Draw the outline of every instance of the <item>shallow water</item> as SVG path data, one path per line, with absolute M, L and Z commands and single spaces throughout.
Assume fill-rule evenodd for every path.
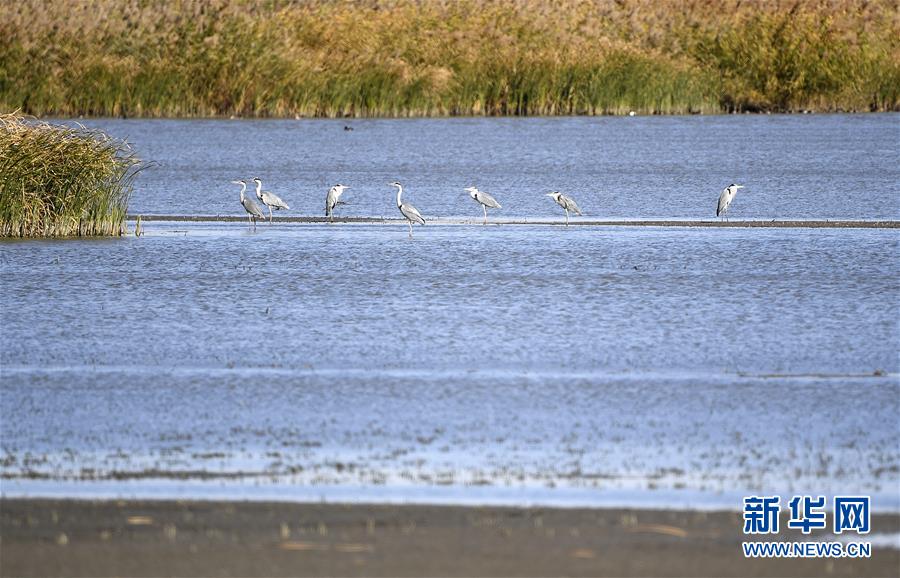
M 159 480 L 209 476 L 247 495 L 247 485 L 276 483 L 276 494 L 306 497 L 354 495 L 443 499 L 595 503 L 662 492 L 699 504 L 740 491 L 864 491 L 896 503 L 898 408 L 896 230 L 601 228 L 438 226 L 419 228 L 410 242 L 402 225 L 265 225 L 252 234 L 241 224 L 148 223 L 146 237 L 100 241 L 4 243 L 3 427 L 4 475 L 60 479 L 124 478 L 126 491 L 158 492 Z M 5 481 L 5 491 L 37 491 L 48 482 Z M 182 491 L 203 494 L 201 483 Z
M 412 241 L 402 224 L 343 225 L 214 223 L 147 222 L 143 238 L 0 242 L 2 285 L 0 468 L 3 495 L 112 495 L 573 504 L 738 507 L 744 492 L 873 494 L 878 508 L 900 509 L 899 231 L 892 229 L 782 229 L 435 225 L 416 228 Z M 259 139 L 213 139 L 209 133 L 269 133 L 268 142 L 287 142 L 296 130 L 321 168 L 331 153 L 313 143 L 347 138 L 366 184 L 398 178 L 394 155 L 407 160 L 409 173 L 437 183 L 417 197 L 449 214 L 477 216 L 478 208 L 452 195 L 458 177 L 482 157 L 485 174 L 523 179 L 504 215 L 543 215 L 548 199 L 533 199 L 547 173 L 573 183 L 595 173 L 632 189 L 626 196 L 584 196 L 582 203 L 617 207 L 610 216 L 709 216 L 691 203 L 691 194 L 713 204 L 722 175 L 700 189 L 700 175 L 733 145 L 710 142 L 726 126 L 776 142 L 790 133 L 829 160 L 840 156 L 846 140 L 828 141 L 844 132 L 866 152 L 865 169 L 843 171 L 829 161 L 803 174 L 829 191 L 818 204 L 806 192 L 778 200 L 775 175 L 739 208 L 746 217 L 837 216 L 843 218 L 896 216 L 896 202 L 860 205 L 867 186 L 896 187 L 896 167 L 868 136 L 893 132 L 897 115 L 854 117 L 726 117 L 686 119 L 565 119 L 353 122 L 352 133 L 332 121 L 97 121 L 117 135 L 131 134 L 140 155 L 163 159 L 136 182 L 135 212 L 234 214 L 236 189 L 221 194 L 209 181 L 268 172 L 288 183 L 311 177 L 329 183 L 345 161 L 332 153 L 332 169 L 304 173 L 279 151 L 254 166 L 240 154 Z M 643 174 L 668 192 L 672 206 L 639 204 L 629 162 L 545 172 L 531 169 L 569 162 L 555 144 L 534 139 L 533 131 L 587 136 L 599 128 L 637 131 L 619 147 L 629 152 L 661 150 L 674 159 L 693 155 L 672 143 L 678 134 L 704 152 L 675 186 L 654 169 Z M 458 156 L 440 153 L 468 133 L 477 145 L 511 131 L 523 138 L 519 165 L 510 152 L 481 157 L 460 144 Z M 371 214 L 392 202 L 387 187 L 361 193 L 345 211 Z M 401 149 L 377 146 L 397 126 L 409 131 Z M 648 127 L 670 127 L 667 138 L 641 133 Z M 176 165 L 184 180 L 164 189 Z M 754 199 L 762 197 L 783 208 L 771 212 Z M 430 150 L 416 144 L 429 134 L 436 143 Z M 190 189 L 202 200 L 184 207 Z M 219 144 L 215 152 L 199 146 L 203 140 Z M 773 155 L 771 167 L 791 165 Z

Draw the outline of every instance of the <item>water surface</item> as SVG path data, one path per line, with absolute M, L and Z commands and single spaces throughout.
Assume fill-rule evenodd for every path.
M 131 205 L 132 212 L 150 214 L 244 214 L 231 180 L 261 177 L 266 187 L 286 199 L 293 215 L 323 215 L 325 193 L 335 183 L 350 185 L 339 213 L 348 216 L 397 216 L 392 189 L 386 183 L 397 180 L 406 185 L 407 197 L 426 217 L 481 216 L 481 210 L 461 189 L 474 185 L 495 195 L 504 207 L 492 214 L 509 218 L 547 217 L 562 213 L 544 194 L 556 190 L 575 196 L 587 215 L 598 218 L 713 218 L 719 191 L 732 182 L 746 185 L 733 204 L 732 216 L 746 218 L 898 218 L 900 193 L 900 114 L 806 116 L 778 115 L 489 119 L 327 120 L 101 120 L 88 123 L 130 140 L 141 157 L 157 163 L 143 171 Z
M 151 222 L 142 238 L 2 242 L 0 461 L 3 495 L 113 495 L 524 503 L 737 506 L 745 492 L 874 495 L 878 507 L 900 508 L 900 403 L 898 233 L 896 229 L 783 229 L 426 225 L 410 240 L 402 223 L 346 225 L 211 223 Z M 134 210 L 147 213 L 240 214 L 231 178 L 261 175 L 302 214 L 316 212 L 329 182 L 357 184 L 345 214 L 394 216 L 388 180 L 402 179 L 425 214 L 478 217 L 481 211 L 457 189 L 473 182 L 501 196 L 504 217 L 556 215 L 542 192 L 554 182 L 573 192 L 595 217 L 708 217 L 722 182 L 747 182 L 733 214 L 748 217 L 896 218 L 896 195 L 870 192 L 895 190 L 898 165 L 883 141 L 895 132 L 897 115 L 872 116 L 380 121 L 353 121 L 354 132 L 333 121 L 94 121 L 116 135 L 131 137 L 139 155 L 160 160 L 135 183 Z

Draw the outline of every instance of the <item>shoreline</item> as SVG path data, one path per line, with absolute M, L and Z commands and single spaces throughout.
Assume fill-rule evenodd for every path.
M 893 229 L 900 228 L 900 220 L 877 219 L 873 220 L 837 220 L 818 219 L 802 220 L 798 219 L 782 220 L 736 220 L 728 221 L 693 219 L 633 219 L 613 220 L 573 219 L 569 224 L 573 226 L 650 227 L 773 228 L 862 228 Z M 245 216 L 219 215 L 148 215 L 128 214 L 125 221 L 134 222 L 139 219 L 143 222 L 245 222 L 249 219 Z M 565 226 L 565 220 L 561 219 L 491 219 L 487 225 L 526 226 Z M 334 217 L 334 223 L 349 224 L 406 224 L 406 219 L 379 217 Z M 326 224 L 330 221 L 326 217 L 302 216 L 275 216 L 272 222 L 283 223 Z M 473 225 L 484 226 L 481 219 L 473 218 L 429 218 L 428 225 Z
M 743 540 L 741 513 L 617 508 L 530 508 L 360 504 L 301 504 L 280 502 L 103 500 L 97 501 L 16 499 L 0 499 L 1 575 L 214 575 L 226 573 L 249 576 L 308 575 L 444 575 L 448 576 L 563 575 L 671 576 L 828 575 L 843 576 L 894 575 L 900 562 L 900 550 L 874 545 L 871 559 L 746 559 L 741 550 Z M 872 514 L 872 534 L 859 537 L 859 542 L 900 531 L 900 514 Z M 784 516 L 780 534 L 766 538 L 787 541 L 834 541 L 838 538 L 826 529 L 806 537 L 786 528 Z
M 315 115 L 295 114 L 273 115 L 238 115 L 234 114 L 204 115 L 153 115 L 131 114 L 107 115 L 75 114 L 68 115 L 51 113 L 40 115 L 24 113 L 28 116 L 42 120 L 58 122 L 107 120 L 170 121 L 330 121 L 339 124 L 373 121 L 467 120 L 480 119 L 526 120 L 531 119 L 612 118 L 658 118 L 748 116 L 818 116 L 857 115 L 866 116 L 896 114 L 900 113 L 900 109 L 882 110 L 807 109 L 785 110 L 731 110 L 680 112 L 641 112 L 630 109 L 619 112 L 611 111 L 597 113 L 523 114 L 440 114 L 406 115 Z
M 760 493 L 749 488 L 722 491 L 685 486 L 660 485 L 656 487 L 619 486 L 600 488 L 588 486 L 562 486 L 544 487 L 533 485 L 510 488 L 496 483 L 461 483 L 454 485 L 404 485 L 310 484 L 304 480 L 257 471 L 253 472 L 213 471 L 200 470 L 163 472 L 118 472 L 92 479 L 57 479 L 25 474 L 0 477 L 0 500 L 57 500 L 79 502 L 112 501 L 120 500 L 149 502 L 186 501 L 198 503 L 235 502 L 258 503 L 275 502 L 300 505 L 364 505 L 481 508 L 548 508 L 564 510 L 629 509 L 638 510 L 735 513 L 741 510 L 744 496 Z M 883 488 L 878 492 L 866 491 L 873 499 L 874 511 L 880 514 L 900 516 L 900 497 Z M 770 488 L 766 495 L 780 495 L 786 505 L 794 492 L 783 488 Z M 829 487 L 825 492 L 837 495 L 841 491 Z

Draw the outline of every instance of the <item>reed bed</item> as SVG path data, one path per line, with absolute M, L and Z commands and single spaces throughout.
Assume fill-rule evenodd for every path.
M 18 114 L 0 115 L 0 237 L 112 236 L 124 234 L 127 204 L 139 163 L 125 143 L 112 139 L 101 132 L 80 127 L 56 126 L 26 118 Z
M 37 115 L 168 116 L 386 116 L 620 114 L 631 112 L 664 114 L 755 111 L 899 110 L 900 102 L 900 23 L 895 0 L 516 0 L 306 0 L 302 2 L 271 0 L 25 0 L 0 4 L 0 108 L 19 109 Z

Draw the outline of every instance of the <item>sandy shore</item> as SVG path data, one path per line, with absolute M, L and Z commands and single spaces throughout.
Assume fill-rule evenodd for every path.
M 319 575 L 528 576 L 551 575 L 598 576 L 899 576 L 900 554 L 899 550 L 874 547 L 871 559 L 833 559 L 748 560 L 743 557 L 740 513 L 606 509 L 571 509 L 256 503 L 250 502 L 94 501 L 7 499 L 0 502 L 0 573 L 4 576 L 216 576 L 231 575 L 254 576 Z M 875 515 L 872 522 L 875 533 L 900 531 L 900 515 Z M 798 534 L 782 530 L 779 540 L 800 539 Z M 813 537 L 830 541 L 834 536 L 826 530 Z
M 757 228 L 866 228 L 889 229 L 900 228 L 900 221 L 892 220 L 739 220 L 654 219 L 602 220 L 586 218 L 574 218 L 569 221 L 572 226 L 672 227 Z M 247 222 L 247 216 L 219 215 L 140 215 L 142 222 Z M 488 225 L 566 225 L 562 218 L 556 219 L 490 219 Z M 375 224 L 406 224 L 405 220 L 398 218 L 370 217 L 334 217 L 334 223 Z M 275 216 L 272 221 L 284 223 L 328 223 L 327 217 L 305 216 Z M 428 218 L 428 225 L 482 225 L 482 219 Z M 136 221 L 139 215 L 127 215 L 127 221 Z

